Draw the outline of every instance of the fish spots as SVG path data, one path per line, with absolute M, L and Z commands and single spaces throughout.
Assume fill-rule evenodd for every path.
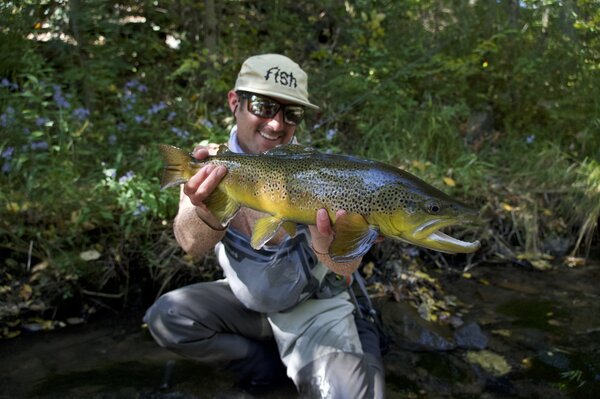
M 382 187 L 374 198 L 374 210 L 379 213 L 386 214 L 391 214 L 399 210 L 401 210 L 408 214 L 414 214 L 418 208 L 418 198 L 401 185 L 399 184 L 390 184 Z
M 396 168 L 387 168 L 381 164 L 348 157 L 300 151 L 289 152 L 283 148 L 261 155 L 223 154 L 218 160 L 228 168 L 227 181 L 232 187 L 230 191 L 244 198 L 249 198 L 253 204 L 276 209 L 281 215 L 302 213 L 310 219 L 316 210 L 324 208 L 334 212 L 340 209 L 367 216 L 374 212 L 390 215 L 400 210 L 411 215 L 417 212 L 422 201 L 419 195 L 414 193 L 403 184 L 405 177 L 398 172 Z

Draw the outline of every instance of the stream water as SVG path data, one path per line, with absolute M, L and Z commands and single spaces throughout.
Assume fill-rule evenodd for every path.
M 465 324 L 471 326 L 467 344 L 449 327 L 440 327 L 414 321 L 411 307 L 390 299 L 378 305 L 395 340 L 391 350 L 385 357 L 388 398 L 499 398 L 510 397 L 533 398 L 600 398 L 600 264 L 596 263 L 571 269 L 565 267 L 543 272 L 510 265 L 483 265 L 471 270 L 471 278 L 440 271 L 431 271 L 439 280 L 446 294 L 455 296 L 463 305 Z M 200 364 L 180 358 L 158 347 L 141 324 L 141 313 L 108 319 L 96 320 L 84 325 L 72 326 L 56 331 L 25 334 L 13 339 L 0 341 L 0 398 L 149 398 L 156 399 L 248 397 L 230 392 L 232 377 L 218 368 Z M 295 388 L 290 384 L 273 390 L 266 398 L 295 397 Z

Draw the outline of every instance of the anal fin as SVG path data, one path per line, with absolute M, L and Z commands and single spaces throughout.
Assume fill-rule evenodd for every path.
M 255 249 L 259 249 L 263 247 L 276 233 L 279 228 L 282 224 L 283 220 L 273 216 L 269 216 L 259 219 L 255 222 L 252 234 L 251 241 L 251 246 Z
M 362 215 L 355 213 L 349 213 L 337 219 L 334 225 L 335 236 L 329 248 L 329 256 L 336 262 L 347 262 L 363 255 L 369 250 L 379 235 L 379 231 L 376 228 L 369 225 Z

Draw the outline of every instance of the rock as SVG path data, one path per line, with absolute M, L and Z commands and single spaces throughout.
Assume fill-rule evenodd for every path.
M 457 348 L 452 339 L 452 334 L 449 327 L 441 326 L 423 320 L 418 314 L 416 310 L 406 303 L 387 302 L 382 309 L 382 315 L 383 323 L 394 333 L 396 346 L 402 349 L 414 351 L 445 351 Z
M 487 347 L 488 342 L 488 338 L 482 331 L 478 324 L 474 322 L 470 322 L 465 324 L 456 330 L 454 334 L 454 338 L 456 343 L 460 348 L 467 349 L 483 349 Z

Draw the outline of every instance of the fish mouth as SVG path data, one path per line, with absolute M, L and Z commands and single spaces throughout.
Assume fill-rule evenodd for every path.
M 402 237 L 407 241 L 416 245 L 446 253 L 472 253 L 479 249 L 481 245 L 478 240 L 471 242 L 463 241 L 443 233 L 440 229 L 450 226 L 456 225 L 461 221 L 454 219 L 433 219 L 425 222 L 415 228 L 412 233 L 411 237 Z

